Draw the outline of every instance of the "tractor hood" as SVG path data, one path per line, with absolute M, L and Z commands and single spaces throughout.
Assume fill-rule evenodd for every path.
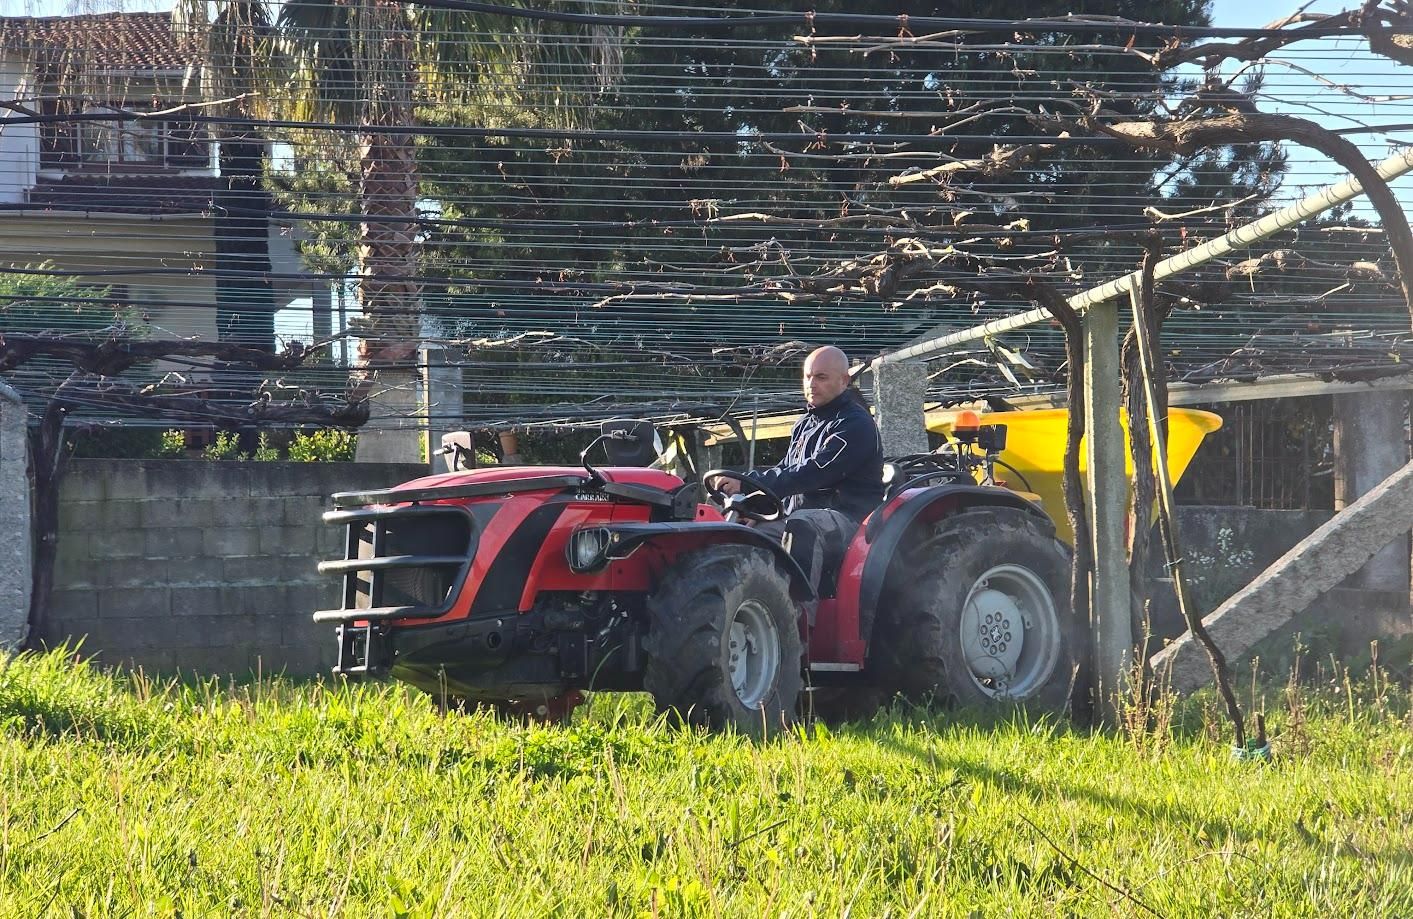
M 490 466 L 481 468 L 427 476 L 404 483 L 399 489 L 422 489 L 516 481 L 520 482 L 541 478 L 577 477 L 586 483 L 590 477 L 582 466 Z M 607 482 L 641 485 L 671 491 L 681 486 L 684 482 L 676 476 L 660 470 L 640 467 L 597 467 Z

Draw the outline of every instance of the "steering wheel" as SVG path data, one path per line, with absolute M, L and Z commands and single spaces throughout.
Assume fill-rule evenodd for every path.
M 714 469 L 703 474 L 701 481 L 709 497 L 726 512 L 734 512 L 742 517 L 760 522 L 775 521 L 785 514 L 784 501 L 771 490 L 748 473 L 725 469 Z M 744 487 L 735 495 L 728 495 L 714 483 L 717 478 L 733 479 L 755 490 L 749 493 Z

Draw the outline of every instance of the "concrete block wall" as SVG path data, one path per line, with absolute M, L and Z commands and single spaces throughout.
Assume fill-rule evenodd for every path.
M 106 663 L 138 664 L 149 671 L 244 675 L 256 670 L 302 676 L 327 671 L 334 661 L 333 629 L 310 621 L 312 611 L 338 605 L 338 580 L 316 573 L 318 560 L 342 556 L 342 529 L 321 523 L 333 492 L 389 487 L 426 473 L 426 466 L 405 464 L 212 462 L 188 460 L 115 460 L 73 459 L 61 491 L 59 541 L 52 606 L 45 644 L 82 640 L 82 652 Z

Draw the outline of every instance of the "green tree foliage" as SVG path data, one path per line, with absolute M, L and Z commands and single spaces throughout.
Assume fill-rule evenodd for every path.
M 16 272 L 0 273 L 0 325 L 5 331 L 56 334 L 99 330 L 121 322 L 133 325 L 136 317 L 133 311 L 110 299 L 109 287 L 86 284 L 57 273 L 52 263 L 44 262 Z
M 1015 231 L 1007 254 L 1038 251 L 1054 244 L 1050 230 L 1085 232 L 1128 218 L 1128 229 L 1144 225 L 1140 203 L 1158 198 L 1171 211 L 1245 198 L 1257 203 L 1274 189 L 1282 165 L 1271 148 L 1216 153 L 1181 163 L 1110 146 L 1062 144 L 1019 173 L 943 186 L 930 181 L 890 187 L 886 180 L 909 169 L 988 154 L 996 144 L 1038 133 L 1021 115 L 1082 85 L 1133 96 L 1111 106 L 1143 118 L 1184 87 L 1135 56 L 1089 50 L 1096 45 L 1125 46 L 1131 34 L 1038 34 L 1030 51 L 1010 34 L 965 36 L 962 49 L 875 51 L 791 41 L 799 26 L 729 32 L 672 28 L 658 32 L 639 27 L 623 45 L 622 77 L 593 101 L 590 126 L 600 132 L 643 132 L 618 139 L 540 141 L 511 136 L 475 141 L 453 136 L 424 138 L 418 149 L 424 196 L 446 222 L 428 231 L 427 272 L 447 278 L 443 293 L 428 295 L 428 311 L 473 318 L 475 327 L 572 321 L 602 336 L 639 327 L 655 312 L 696 313 L 704 328 L 726 323 L 736 344 L 836 335 L 825 309 L 768 302 L 743 312 L 740 304 L 633 303 L 583 309 L 604 294 L 599 285 L 673 281 L 726 291 L 767 279 L 786 285 L 822 266 L 882 251 L 897 236 L 876 225 L 821 223 L 873 213 L 908 214 L 916 233 L 944 244 L 971 225 L 1004 225 Z M 1186 0 L 1151 3 L 890 3 L 818 3 L 817 12 L 1011 19 L 1075 13 L 1179 24 L 1207 24 L 1206 3 Z M 513 129 L 553 126 L 554 116 L 526 106 L 480 111 L 424 104 L 418 116 L 432 124 L 474 124 Z M 916 318 L 888 302 L 903 287 L 880 289 L 868 325 L 884 347 Z M 1074 252 L 1075 265 L 1093 274 L 1132 269 L 1133 251 L 1105 244 Z M 716 8 L 722 16 L 746 13 L 749 5 L 729 2 Z M 709 219 L 753 213 L 773 215 L 778 221 Z M 931 151 L 931 158 L 892 159 L 898 150 Z M 965 119 L 953 134 L 929 134 L 934 128 Z M 1138 49 L 1159 39 L 1138 35 Z

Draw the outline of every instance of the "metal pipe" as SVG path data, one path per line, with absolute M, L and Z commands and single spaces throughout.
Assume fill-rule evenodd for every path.
M 1294 204 L 1238 228 L 1224 235 L 1161 261 L 1155 267 L 1155 282 L 1260 241 L 1322 212 L 1351 200 L 1364 192 L 1360 183 L 1351 176 L 1334 185 L 1326 187 Z M 1038 308 L 997 319 L 963 330 L 923 342 L 880 356 L 874 363 L 894 362 L 924 358 L 956 345 L 1013 331 L 1052 319 L 1048 310 Z M 1141 273 L 1136 271 L 1068 298 L 1069 305 L 1078 312 L 1128 293 L 1137 287 Z M 1382 179 L 1389 181 L 1413 171 L 1413 146 L 1382 161 L 1375 168 Z

